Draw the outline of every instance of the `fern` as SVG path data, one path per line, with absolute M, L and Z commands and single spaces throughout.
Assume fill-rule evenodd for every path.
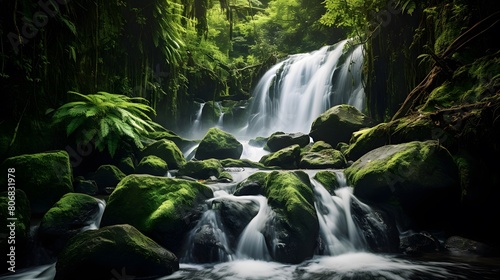
M 68 137 L 75 136 L 77 141 L 84 144 L 92 142 L 100 152 L 107 150 L 113 157 L 120 146 L 130 144 L 138 148 L 143 148 L 141 138 L 160 126 L 152 121 L 149 114 L 156 114 L 154 110 L 148 105 L 146 100 L 142 98 L 132 98 L 124 95 L 120 95 L 103 92 L 99 92 L 95 94 L 84 95 L 77 92 L 70 91 L 69 93 L 82 100 L 66 103 L 53 112 L 52 121 L 54 125 L 61 124 L 66 125 L 66 132 Z

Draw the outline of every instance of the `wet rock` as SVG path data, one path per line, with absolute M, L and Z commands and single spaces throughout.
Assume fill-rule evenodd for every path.
M 458 255 L 471 255 L 488 257 L 495 253 L 494 248 L 484 243 L 459 236 L 450 236 L 445 242 L 444 246 L 447 250 L 453 254 Z
M 222 166 L 219 160 L 213 159 L 208 159 L 204 160 L 192 160 L 188 162 L 180 168 L 177 174 L 179 176 L 186 176 L 198 179 L 207 179 L 211 177 L 219 178 L 220 174 L 224 171 L 223 170 Z
M 332 107 L 322 114 L 312 123 L 310 135 L 315 142 L 321 140 L 327 142 L 335 148 L 339 142 L 343 142 L 348 143 L 353 132 L 360 130 L 360 129 L 373 126 L 374 122 L 351 105 L 347 105 L 343 104 Z
M 93 175 L 92 178 L 97 184 L 99 193 L 104 194 L 108 194 L 112 192 L 117 185 L 126 175 L 119 169 L 113 165 L 101 165 Z
M 180 150 L 178 146 L 172 141 L 165 139 L 161 139 L 147 146 L 143 149 L 141 153 L 142 157 L 147 157 L 145 156 L 153 155 L 158 157 L 165 161 L 170 169 L 177 169 L 186 163 L 186 159 L 185 159 L 183 154 Z
M 416 224 L 426 229 L 435 226 L 444 226 L 444 223 L 452 221 L 457 212 L 457 208 L 460 202 L 460 187 L 457 167 L 449 152 L 436 141 L 421 142 L 415 141 L 408 143 L 383 146 L 368 153 L 359 159 L 346 169 L 345 173 L 348 184 L 354 186 L 354 196 L 364 200 L 380 203 L 397 203 Z
M 175 255 L 159 245 L 132 226 L 128 225 L 115 225 L 96 230 L 86 231 L 79 234 L 70 240 L 66 248 L 61 252 L 56 265 L 56 271 L 55 280 L 72 279 L 85 279 L 108 280 L 126 276 L 133 278 L 155 278 L 172 274 L 179 269 L 179 262 Z
M 197 182 L 180 179 L 145 175 L 130 175 L 121 181 L 109 198 L 102 220 L 102 225 L 130 224 L 166 248 L 177 253 L 180 249 L 182 240 L 199 219 L 206 200 L 213 197 L 213 193 L 210 188 Z
M 256 172 L 249 176 L 249 177 L 242 181 L 238 184 L 234 193 L 235 196 L 252 195 L 264 195 L 264 190 L 263 188 L 267 179 L 267 177 L 269 173 L 265 172 Z
M 68 193 L 61 198 L 43 217 L 38 232 L 39 238 L 45 248 L 46 248 L 56 255 L 64 248 L 69 239 L 73 237 L 81 231 L 89 228 L 92 224 L 96 222 L 96 218 L 100 210 L 99 201 L 93 197 L 85 194 L 75 193 Z
M 262 157 L 259 162 L 266 166 L 276 166 L 285 169 L 294 169 L 298 168 L 298 164 L 300 159 L 300 145 L 293 145 L 286 148 L 280 150 L 274 153 L 269 154 Z
M 148 174 L 158 176 L 165 176 L 168 171 L 168 166 L 166 162 L 162 159 L 156 156 L 152 155 L 142 158 L 141 160 L 137 166 L 135 173 L 140 174 Z
M 229 235 L 231 244 L 236 245 L 238 238 L 245 228 L 250 222 L 257 214 L 259 210 L 259 205 L 251 200 L 240 200 L 236 201 L 229 199 L 223 199 L 225 198 L 214 201 L 217 205 L 216 207 L 220 212 L 221 219 Z
M 310 136 L 302 133 L 291 133 L 277 132 L 272 134 L 269 138 L 266 143 L 267 146 L 271 152 L 275 152 L 282 149 L 296 144 L 300 146 L 300 147 L 304 147 L 308 145 L 310 141 Z
M 400 251 L 408 255 L 417 256 L 421 255 L 425 253 L 430 253 L 440 251 L 442 248 L 437 238 L 427 232 L 420 232 L 418 233 L 414 233 L 400 238 Z
M 230 134 L 221 130 L 217 128 L 210 128 L 200 143 L 198 147 L 196 152 L 195 157 L 200 160 L 212 158 L 217 159 L 223 159 L 228 158 L 239 159 L 243 151 L 243 145 Z

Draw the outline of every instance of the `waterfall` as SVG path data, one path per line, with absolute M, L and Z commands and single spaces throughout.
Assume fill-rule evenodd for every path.
M 350 104 L 362 111 L 364 110 L 364 90 L 362 84 L 361 70 L 362 64 L 362 46 L 346 48 L 347 39 L 332 46 L 326 46 L 316 51 L 309 53 L 292 55 L 286 60 L 275 65 L 261 78 L 254 91 L 247 128 L 247 135 L 251 137 L 260 136 L 267 136 L 276 131 L 309 133 L 312 122 L 322 113 L 334 105 L 343 104 Z

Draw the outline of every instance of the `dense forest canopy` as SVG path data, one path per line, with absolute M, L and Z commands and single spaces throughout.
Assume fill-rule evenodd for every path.
M 156 120 L 164 126 L 171 127 L 189 111 L 193 100 L 248 99 L 257 80 L 275 62 L 289 54 L 312 51 L 347 38 L 353 38 L 352 44 L 365 44 L 365 75 L 368 104 L 367 114 L 380 121 L 390 119 L 398 110 L 409 92 L 423 79 L 446 49 L 460 34 L 498 9 L 498 3 L 494 1 L 479 1 L 451 0 L 447 1 L 379 0 L 247 0 L 161 0 L 143 1 L 125 0 L 115 1 L 59 0 L 31 1 L 25 0 L 7 1 L 3 0 L 0 20 L 1 60 L 0 76 L 4 98 L 2 105 L 2 120 L 9 120 L 3 128 L 11 134 L 25 115 L 34 116 L 37 122 L 26 124 L 32 131 L 43 130 L 43 123 L 51 117 L 48 113 L 74 98 L 68 91 L 91 94 L 101 91 L 143 98 L 158 112 Z M 487 28 L 485 33 L 474 40 L 475 53 L 492 50 L 492 28 Z

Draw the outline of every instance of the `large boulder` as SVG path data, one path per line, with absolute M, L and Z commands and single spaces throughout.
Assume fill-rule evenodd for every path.
M 266 182 L 269 173 L 260 171 L 254 173 L 239 183 L 238 184 L 234 193 L 235 196 L 254 195 L 264 195 L 264 186 Z
M 347 105 L 343 104 L 332 107 L 318 117 L 312 124 L 310 134 L 314 141 L 322 140 L 328 143 L 334 147 L 336 147 L 339 142 L 349 142 L 350 139 L 353 132 L 360 130 L 360 129 L 373 126 L 374 122 L 351 105 Z
M 200 143 L 198 147 L 195 156 L 199 160 L 212 158 L 219 159 L 224 159 L 228 158 L 239 159 L 243 151 L 243 145 L 232 135 L 217 128 L 210 128 Z
M 275 214 L 274 218 L 268 221 L 263 233 L 271 255 L 275 261 L 289 263 L 299 263 L 313 256 L 319 231 L 319 223 L 314 204 L 314 199 L 313 188 L 307 174 L 301 171 L 274 171 L 269 174 L 264 188 L 265 194 L 268 199 L 268 205 L 271 207 Z
M 255 201 L 247 199 L 240 199 L 236 200 L 227 198 L 222 198 L 214 201 L 217 205 L 213 207 L 219 210 L 222 223 L 223 223 L 229 237 L 229 242 L 234 246 L 237 244 L 238 238 L 245 228 L 250 222 L 257 214 L 259 210 L 259 205 Z
M 101 214 L 100 209 L 104 209 L 104 203 L 89 195 L 77 193 L 68 193 L 61 198 L 43 217 L 38 232 L 38 236 L 44 247 L 48 249 L 56 256 L 64 247 L 70 238 L 82 231 L 91 228 L 97 228 L 97 217 Z
M 164 176 L 167 174 L 168 170 L 168 166 L 166 162 L 162 159 L 158 157 L 153 155 L 149 155 L 141 159 L 141 160 L 137 166 L 135 173 L 140 174 L 148 174 L 158 176 Z
M 207 179 L 211 177 L 219 178 L 219 177 L 223 171 L 223 168 L 219 160 L 214 159 L 208 159 L 204 160 L 195 161 L 197 160 L 192 160 L 188 162 L 179 169 L 177 176 L 186 176 L 191 177 L 197 179 Z
M 178 147 L 174 142 L 166 139 L 161 139 L 147 146 L 143 149 L 141 153 L 142 157 L 147 157 L 145 156 L 153 155 L 158 157 L 165 161 L 170 169 L 177 169 L 186 163 L 186 160 L 183 154 Z
M 386 123 L 382 123 L 370 128 L 363 129 L 353 133 L 350 143 L 345 152 L 346 156 L 349 160 L 356 160 L 365 154 L 372 150 L 385 145 L 405 143 L 413 141 L 440 140 L 441 143 L 448 138 L 449 138 L 444 130 L 436 126 L 432 121 L 429 116 L 423 115 L 418 116 L 413 116 L 399 119 Z
M 335 190 L 340 189 L 338 188 L 343 187 L 339 181 L 338 176 L 334 171 L 322 170 L 323 171 L 319 171 L 314 175 L 313 179 L 317 181 L 324 186 L 327 191 L 332 195 L 335 195 Z
M 266 166 L 276 166 L 285 169 L 294 169 L 298 168 L 298 166 L 300 159 L 300 146 L 296 144 L 291 146 L 284 148 L 276 152 L 266 155 L 261 158 L 259 162 Z
M 99 279 L 106 280 L 118 278 L 119 279 L 134 279 L 135 277 L 144 278 L 155 278 L 171 274 L 179 269 L 179 262 L 175 255 L 159 245 L 132 226 L 128 225 L 115 225 L 95 230 L 91 230 L 83 232 L 71 239 L 66 248 L 61 252 L 56 265 L 56 271 L 55 280 L 74 279 Z
M 268 148 L 271 152 L 275 152 L 282 149 L 296 144 L 301 147 L 305 147 L 310 143 L 310 139 L 309 135 L 301 133 L 292 133 L 276 132 L 271 135 L 268 139 L 266 144 Z
M 345 172 L 348 183 L 353 186 L 355 196 L 364 200 L 380 203 L 397 202 L 406 212 L 411 217 L 420 225 L 430 226 L 442 220 L 449 220 L 460 200 L 460 190 L 457 166 L 448 151 L 436 141 L 429 141 L 423 142 L 416 141 L 408 143 L 393 145 L 389 145 L 378 148 L 366 154 L 355 162 Z
M 181 249 L 183 239 L 199 218 L 206 200 L 213 197 L 213 193 L 211 189 L 204 185 L 196 182 L 187 180 L 146 175 L 129 175 L 121 181 L 109 198 L 101 223 L 104 226 L 118 224 L 130 224 L 166 248 L 176 253 Z
M 65 151 L 50 152 L 17 156 L 6 159 L 1 165 L 1 169 L 6 171 L 9 169 L 16 170 L 11 174 L 15 175 L 15 184 L 16 188 L 21 189 L 25 192 L 30 202 L 31 211 L 32 215 L 41 216 L 46 212 L 65 194 L 73 191 L 73 176 L 68 153 Z M 7 176 L 1 176 L 0 181 L 3 190 L 7 190 Z
M 0 256 L 1 266 L 4 272 L 9 272 L 9 268 L 14 267 L 14 272 L 26 265 L 29 234 L 30 230 L 30 215 L 31 217 L 30 205 L 27 196 L 23 190 L 19 189 L 14 190 L 12 187 L 4 192 L 0 192 L 0 219 L 5 223 L 0 229 L 0 249 L 2 253 Z M 15 245 L 15 250 L 11 250 L 11 246 Z

